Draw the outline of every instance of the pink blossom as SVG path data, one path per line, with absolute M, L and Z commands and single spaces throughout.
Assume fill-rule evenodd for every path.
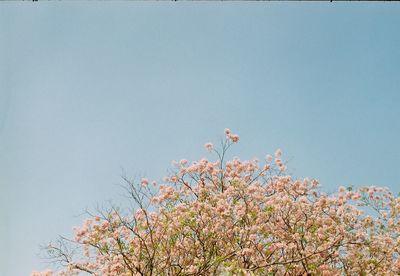
M 144 188 L 145 187 L 147 186 L 149 182 L 147 178 L 142 178 L 141 180 L 141 184 Z
M 239 141 L 239 135 L 235 134 L 231 134 L 233 135 L 229 135 L 231 136 L 229 137 L 233 143 L 235 143 Z
M 280 157 L 281 159 L 282 153 L 281 149 L 277 149 L 275 152 L 275 157 L 279 159 Z
M 205 147 L 207 151 L 211 152 L 213 149 L 213 144 L 211 143 L 207 143 L 203 146 Z

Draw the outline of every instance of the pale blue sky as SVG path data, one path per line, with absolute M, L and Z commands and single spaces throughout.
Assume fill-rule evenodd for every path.
M 9 2 L 0 4 L 0 266 L 0 276 L 23 276 L 47 266 L 37 256 L 39 245 L 56 238 L 58 234 L 72 235 L 72 228 L 84 218 L 78 216 L 84 209 L 111 199 L 118 204 L 123 197 L 120 176 L 122 167 L 132 176 L 141 175 L 159 179 L 168 171 L 171 160 L 185 157 L 191 159 L 207 156 L 201 145 L 209 141 L 217 142 L 226 126 L 240 134 L 241 140 L 231 153 L 245 158 L 262 157 L 280 147 L 290 161 L 289 170 L 296 175 L 319 178 L 326 191 L 333 191 L 338 185 L 383 185 L 399 192 L 400 136 L 400 15 L 400 5 L 396 3 L 331 3 L 205 2 L 74 2 Z

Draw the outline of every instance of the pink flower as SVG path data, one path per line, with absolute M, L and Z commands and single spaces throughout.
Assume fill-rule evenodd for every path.
M 187 164 L 189 162 L 185 159 L 181 159 L 179 162 L 181 166 L 182 165 L 183 166 Z
M 213 144 L 209 142 L 210 143 L 206 143 L 204 146 L 207 151 L 211 152 L 213 149 Z
M 50 270 L 44 270 L 46 271 L 38 272 L 36 271 L 32 272 L 31 276 L 52 276 L 53 274 L 54 273 Z
M 357 200 L 361 198 L 361 194 L 357 192 L 353 194 L 352 199 L 353 200 Z
M 143 209 L 138 209 L 135 214 L 135 217 L 137 220 L 141 220 L 145 218 L 145 213 Z
M 282 153 L 281 149 L 277 149 L 275 153 L 275 157 L 277 158 L 281 158 L 282 154 Z
M 254 252 L 254 250 L 250 248 L 245 248 L 242 250 L 242 254 L 245 256 L 251 256 Z
M 197 270 L 198 269 L 194 266 L 192 265 L 188 268 L 188 272 L 191 273 L 195 273 Z
M 141 180 L 141 184 L 144 188 L 145 187 L 149 184 L 149 182 L 147 178 L 142 178 Z
M 230 135 L 230 138 L 233 143 L 235 143 L 239 141 L 239 135 L 235 134 L 231 134 L 233 135 Z

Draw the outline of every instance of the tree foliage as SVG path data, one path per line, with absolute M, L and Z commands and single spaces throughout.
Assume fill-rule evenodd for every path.
M 205 159 L 190 163 L 186 160 L 176 162 L 173 172 L 160 184 L 143 178 L 139 184 L 125 178 L 128 184 L 128 192 L 137 209 L 125 214 L 116 207 L 92 216 L 84 222 L 83 226 L 76 229 L 74 240 L 63 239 L 47 246 L 49 256 L 63 267 L 57 272 L 34 272 L 33 276 L 50 275 L 72 275 L 82 273 L 110 276 L 117 275 L 336 275 L 400 275 L 400 198 L 393 195 L 387 188 L 367 187 L 356 189 L 340 187 L 337 193 L 328 195 L 320 190 L 318 181 L 314 179 L 295 179 L 286 173 L 286 166 L 281 157 L 281 151 L 277 150 L 273 156 L 267 156 L 263 162 L 256 160 L 242 161 L 237 158 L 225 160 L 226 153 L 231 145 L 239 141 L 239 136 L 226 129 L 221 149 L 216 151 L 211 143 L 206 143 L 205 148 L 217 156 L 216 162 Z

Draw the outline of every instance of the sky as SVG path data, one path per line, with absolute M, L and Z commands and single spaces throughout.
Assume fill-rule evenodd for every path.
M 211 158 L 203 148 L 204 142 L 218 143 L 226 126 L 242 138 L 230 153 L 243 159 L 264 156 L 281 148 L 288 163 L 288 170 L 297 177 L 318 178 L 325 192 L 333 192 L 341 185 L 366 185 L 387 186 L 397 193 L 400 189 L 400 121 L 400 31 L 400 5 L 396 3 L 311 3 L 231 2 L 63 2 L 4 2 L 0 5 L 0 276 L 24 276 L 48 266 L 38 254 L 40 245 L 56 239 L 60 235 L 73 236 L 72 228 L 84 221 L 83 210 L 110 203 L 121 204 L 125 199 L 121 176 L 123 172 L 132 177 L 145 176 L 159 181 L 171 168 L 171 160 Z

